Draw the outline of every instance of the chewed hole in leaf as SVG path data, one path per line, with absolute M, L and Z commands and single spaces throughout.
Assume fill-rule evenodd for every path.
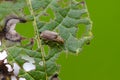
M 84 35 L 86 28 L 84 24 L 80 24 L 79 23 L 78 28 L 76 35 L 77 38 L 80 38 Z
M 12 72 L 13 70 L 12 66 L 9 64 L 4 65 L 8 68 L 8 72 Z
M 20 67 L 17 63 L 13 63 L 13 67 L 14 71 L 12 72 L 16 75 L 14 76 L 18 76 L 20 68 Z
M 35 70 L 36 68 L 34 64 L 27 62 L 26 61 L 23 65 L 23 69 L 27 72 L 32 71 L 30 70 Z
M 19 78 L 19 80 L 27 80 L 24 78 Z
M 31 22 L 25 23 L 24 24 L 21 24 L 20 23 L 16 25 L 16 31 L 21 35 L 27 38 L 30 38 L 34 36 L 34 30 Z M 29 29 L 28 31 L 27 29 Z M 27 31 L 26 30 L 27 30 Z
M 16 76 L 11 76 L 11 80 L 17 80 Z
M 28 62 L 33 63 L 35 63 L 34 58 L 27 56 L 29 55 L 26 55 L 22 56 L 22 58 L 23 59 Z
M 5 58 L 4 63 L 8 63 L 7 58 L 6 60 Z
M 50 8 L 48 8 L 45 13 L 44 11 L 40 17 L 40 21 L 47 22 L 52 21 L 54 18 L 54 13 L 52 9 Z
M 19 35 L 19 33 L 16 32 L 15 28 L 16 28 L 16 25 L 17 23 L 25 23 L 26 22 L 26 19 L 19 17 L 15 15 L 8 15 L 7 17 L 4 18 L 4 20 L 2 20 L 3 21 L 2 27 L 3 27 L 2 30 L 0 32 L 1 41 L 2 39 L 7 40 L 12 42 L 20 42 L 21 40 L 23 40 L 23 37 L 21 35 Z M 8 46 L 7 45 L 9 46 L 8 44 L 5 44 L 5 41 L 4 41 L 4 45 Z M 6 42 L 7 42 L 7 41 Z
M 0 60 L 4 60 L 7 56 L 7 53 L 4 49 L 1 53 L 0 51 Z

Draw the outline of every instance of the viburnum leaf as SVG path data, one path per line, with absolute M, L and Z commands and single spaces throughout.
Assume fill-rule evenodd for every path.
M 9 64 L 13 65 L 13 63 L 14 63 L 18 64 L 20 68 L 19 75 L 18 77 L 26 78 L 26 80 L 41 80 L 39 79 L 44 80 L 46 80 L 47 77 L 49 77 L 54 74 L 54 73 L 59 71 L 59 65 L 56 64 L 55 61 L 58 57 L 59 55 L 60 54 L 56 53 L 55 49 L 52 49 L 52 55 L 50 54 L 48 54 L 52 56 L 51 57 L 49 56 L 50 57 L 45 57 L 45 61 L 43 61 L 41 53 L 36 51 L 23 48 L 14 46 L 12 47 L 11 47 L 7 49 L 8 51 L 8 55 L 7 59 L 9 63 Z M 27 72 L 24 68 L 24 66 L 26 62 L 33 64 L 35 67 L 35 69 L 28 71 Z M 32 58 L 33 60 L 33 61 L 26 59 L 29 58 L 29 59 Z
M 82 1 L 69 0 L 65 1 L 65 2 L 61 0 L 32 0 L 32 4 L 34 12 L 35 13 L 36 13 L 37 22 L 37 26 L 40 33 L 43 31 L 48 30 L 57 32 L 64 40 L 64 45 L 61 45 L 62 49 L 63 47 L 65 51 L 69 51 L 73 53 L 78 53 L 80 52 L 82 48 L 85 43 L 91 40 L 92 36 L 91 29 L 92 25 L 86 5 L 86 3 L 85 2 L 81 0 Z M 84 35 L 80 38 L 79 38 L 75 35 L 80 33 L 77 31 L 82 27 L 78 25 L 83 24 L 85 25 L 85 33 L 83 33 Z M 49 46 L 51 45 L 53 44 L 49 44 Z
M 68 53 L 79 54 L 82 49 L 84 45 L 85 44 L 89 44 L 89 43 L 93 36 L 91 31 L 92 29 L 92 23 L 90 19 L 88 10 L 86 4 L 85 0 L 13 0 L 9 1 L 0 1 L 0 16 L 1 24 L 0 29 L 2 25 L 1 33 L 5 31 L 2 31 L 5 23 L 3 21 L 7 15 L 12 15 L 10 14 L 16 15 L 19 17 L 25 18 L 26 22 L 31 22 L 32 20 L 33 24 L 34 32 L 35 36 L 31 38 L 31 41 L 27 40 L 27 42 L 31 44 L 29 44 L 25 46 L 23 45 L 18 45 L 6 46 L 5 41 L 10 41 L 8 42 L 17 44 L 16 43 L 2 38 L 2 45 L 0 49 L 2 50 L 6 50 L 8 55 L 7 56 L 7 60 L 10 65 L 14 66 L 14 64 L 17 64 L 20 68 L 18 74 L 14 74 L 17 80 L 19 80 L 19 78 L 25 78 L 25 80 L 53 80 L 54 75 L 60 74 L 59 73 L 60 67 L 56 62 L 59 56 L 62 52 L 63 51 Z M 51 36 L 48 36 L 50 40 L 46 40 L 41 37 L 41 33 L 45 31 L 52 32 L 52 34 L 57 34 L 57 38 L 61 39 L 59 40 L 54 40 L 56 39 L 51 40 Z M 78 32 L 80 32 L 84 26 L 84 30 L 82 34 Z M 17 42 L 17 43 L 21 43 L 21 41 Z M 64 40 L 60 42 L 59 43 L 60 40 Z M 0 71 L 0 75 L 2 74 Z M 57 76 L 54 78 L 58 78 Z M 6 75 L 9 76 L 11 75 Z
M 21 15 L 22 14 L 21 9 L 23 9 L 26 5 L 26 4 L 25 0 L 17 0 L 16 2 L 10 1 L 5 1 L 3 0 L 3 3 L 1 0 L 0 5 L 0 20 L 1 20 L 8 15 L 14 14 L 19 15 Z

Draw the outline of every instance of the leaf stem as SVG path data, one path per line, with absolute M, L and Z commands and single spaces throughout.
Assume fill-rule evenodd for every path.
M 32 16 L 33 16 L 34 20 L 33 22 L 34 30 L 37 42 L 38 48 L 41 49 L 42 58 L 45 69 L 46 76 L 46 80 L 48 80 L 47 74 L 46 71 L 47 73 L 46 69 L 45 58 L 45 52 L 43 46 L 42 46 L 40 38 L 39 33 L 37 26 L 37 22 L 36 24 L 37 20 L 37 19 L 35 15 L 34 14 L 34 13 L 31 0 L 26 0 L 27 2 L 28 7 Z

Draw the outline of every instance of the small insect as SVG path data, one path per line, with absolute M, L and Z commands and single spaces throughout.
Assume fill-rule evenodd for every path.
M 42 32 L 41 31 L 40 37 L 44 40 L 50 41 L 54 41 L 60 43 L 62 43 L 63 45 L 64 41 L 58 34 L 58 33 L 52 31 L 46 30 Z
M 60 80 L 58 78 L 58 74 L 54 74 L 51 78 L 50 80 Z

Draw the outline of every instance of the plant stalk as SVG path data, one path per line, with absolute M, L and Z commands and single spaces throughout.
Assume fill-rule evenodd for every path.
M 39 33 L 37 26 L 37 19 L 35 15 L 34 14 L 34 13 L 31 0 L 26 0 L 27 2 L 27 4 L 29 8 L 30 12 L 34 19 L 33 23 L 35 35 L 36 37 L 38 48 L 39 49 L 41 49 L 42 58 L 44 67 L 45 67 L 46 79 L 47 80 L 48 80 L 47 74 L 46 71 L 47 73 L 46 69 L 45 58 L 45 52 L 43 46 L 42 46 L 40 38 Z

